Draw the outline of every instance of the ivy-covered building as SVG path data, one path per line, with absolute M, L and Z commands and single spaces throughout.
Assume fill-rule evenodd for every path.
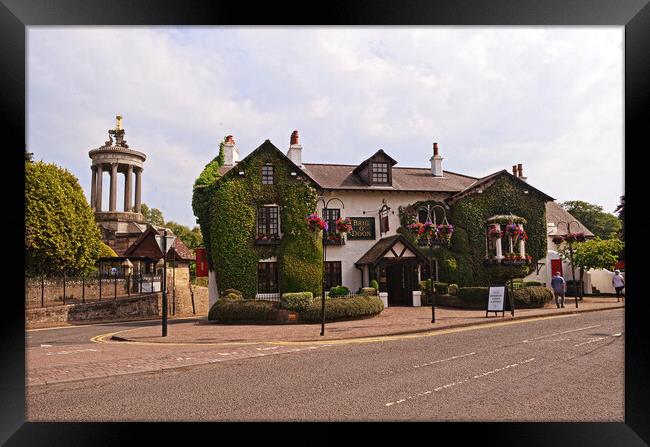
M 230 135 L 221 143 L 219 155 L 207 165 L 194 187 L 193 207 L 206 244 L 209 270 L 210 304 L 214 302 L 222 291 L 231 288 L 239 290 L 248 298 L 278 297 L 280 293 L 306 291 L 319 294 L 324 269 L 326 290 L 335 285 L 344 285 L 354 292 L 376 280 L 381 292 L 388 292 L 388 305 L 412 305 L 420 281 L 433 276 L 434 280 L 467 286 L 499 283 L 512 276 L 523 277 L 535 269 L 536 262 L 546 258 L 547 240 L 546 203 L 554 199 L 526 182 L 521 165 L 480 178 L 441 169 L 443 159 L 436 142 L 427 167 L 399 167 L 396 159 L 381 148 L 358 165 L 303 163 L 298 133 L 293 131 L 286 154 L 267 140 L 241 160 L 234 139 Z M 429 219 L 454 225 L 454 230 L 449 245 L 433 248 L 433 270 L 429 266 L 430 247 L 422 245 L 408 229 L 408 225 Z M 306 216 L 315 211 L 327 221 L 332 231 L 339 216 L 350 219 L 353 230 L 343 235 L 330 232 L 325 240 L 307 229 Z M 323 267 L 323 244 L 326 244 L 326 262 Z

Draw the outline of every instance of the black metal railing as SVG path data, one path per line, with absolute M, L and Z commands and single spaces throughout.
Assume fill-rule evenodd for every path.
M 26 279 L 25 288 L 25 302 L 27 308 L 33 308 L 71 304 L 81 304 L 112 299 L 121 299 L 143 294 L 161 292 L 162 275 L 146 274 L 133 275 L 125 274 L 114 274 L 98 273 L 93 275 L 84 275 L 70 276 L 66 274 L 58 275 L 43 275 Z

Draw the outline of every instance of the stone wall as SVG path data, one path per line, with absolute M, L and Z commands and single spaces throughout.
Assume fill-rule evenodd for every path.
M 161 300 L 161 294 L 157 293 L 128 298 L 124 298 L 116 300 L 108 300 L 83 304 L 74 304 L 30 309 L 26 309 L 26 324 L 27 328 L 59 323 L 87 323 L 107 321 L 119 321 L 136 320 L 150 318 L 156 318 L 160 316 Z

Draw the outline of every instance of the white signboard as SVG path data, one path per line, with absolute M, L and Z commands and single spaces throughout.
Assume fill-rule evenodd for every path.
M 501 286 L 497 287 L 489 287 L 488 305 L 487 312 L 500 312 L 504 311 L 505 307 L 505 286 Z
M 161 287 L 161 282 L 159 281 L 154 281 L 152 285 L 152 282 L 142 282 L 141 285 L 141 292 L 144 293 L 159 292 Z

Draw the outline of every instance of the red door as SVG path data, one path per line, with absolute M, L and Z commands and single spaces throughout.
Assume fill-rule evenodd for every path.
M 208 277 L 208 269 L 206 252 L 205 248 L 198 248 L 195 250 L 196 260 L 196 277 Z
M 562 260 L 560 259 L 552 259 L 551 262 L 552 276 L 554 276 L 556 272 L 560 272 L 561 276 L 563 273 L 562 264 Z

